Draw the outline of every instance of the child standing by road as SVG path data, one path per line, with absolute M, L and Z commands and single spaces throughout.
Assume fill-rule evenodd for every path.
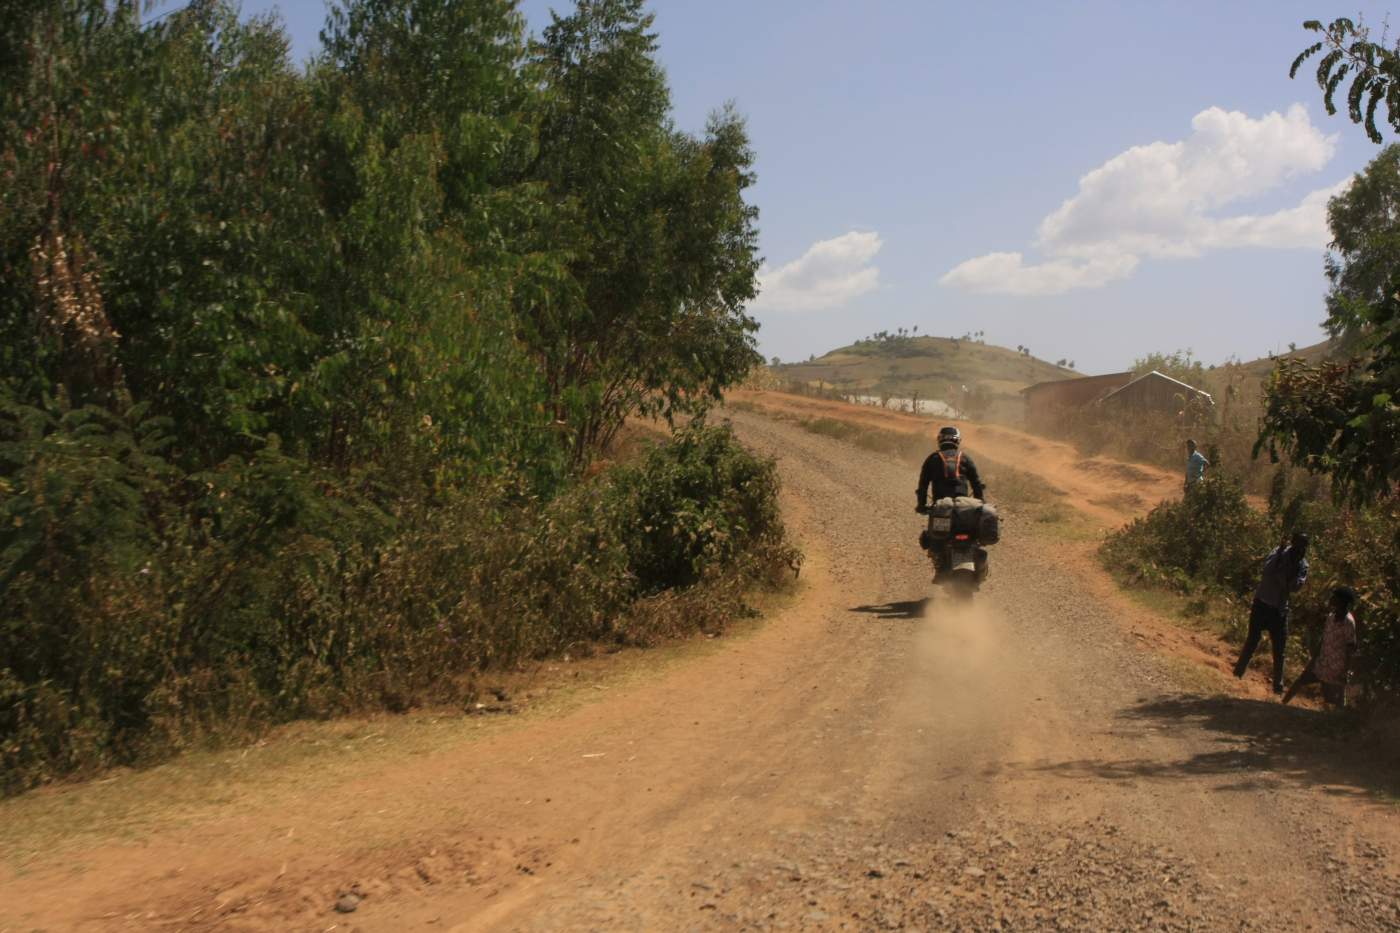
M 1288 703 L 1301 687 L 1313 683 L 1320 683 L 1325 700 L 1330 707 L 1344 708 L 1347 675 L 1357 644 L 1356 623 L 1350 611 L 1356 600 L 1355 592 L 1346 587 L 1339 587 L 1332 592 L 1329 614 L 1324 624 L 1321 645 L 1318 652 L 1284 695 L 1283 702 Z

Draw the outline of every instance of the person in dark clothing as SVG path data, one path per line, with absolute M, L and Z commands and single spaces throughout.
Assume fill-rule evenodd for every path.
M 1296 533 L 1288 545 L 1276 548 L 1266 559 L 1251 611 L 1248 634 L 1239 659 L 1234 668 L 1235 678 L 1242 678 L 1264 632 L 1269 632 L 1273 657 L 1272 680 L 1273 689 L 1276 694 L 1283 694 L 1283 676 L 1284 656 L 1288 632 L 1288 597 L 1305 583 L 1308 573 L 1307 552 L 1310 540 L 1306 534 Z
M 970 495 L 978 499 L 985 499 L 985 487 L 981 480 L 975 463 L 971 456 L 961 450 L 961 436 L 957 428 L 952 426 L 940 429 L 938 437 L 938 450 L 931 454 L 923 463 L 916 492 L 918 504 L 916 510 L 921 511 L 927 506 L 930 487 L 932 488 L 932 502 L 944 498 Z

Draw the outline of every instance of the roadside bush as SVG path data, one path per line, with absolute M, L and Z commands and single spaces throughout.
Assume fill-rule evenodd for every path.
M 75 412 L 56 418 L 11 410 L 0 446 L 7 486 L 0 508 L 0 577 L 8 582 L 0 630 L 0 783 L 7 792 L 115 764 L 148 762 L 201 739 L 245 736 L 272 723 L 366 707 L 400 710 L 425 702 L 456 702 L 468 695 L 473 674 L 596 641 L 643 642 L 720 626 L 743 611 L 743 590 L 799 560 L 783 536 L 774 466 L 744 450 L 727 429 L 693 424 L 631 463 L 601 473 L 548 500 L 517 496 L 507 480 L 469 492 L 443 493 L 429 506 L 419 496 L 395 500 L 369 478 L 339 477 L 273 451 L 182 478 L 157 456 L 159 426 L 132 427 Z
M 1216 475 L 1194 485 L 1180 501 L 1162 502 L 1146 516 L 1136 519 L 1109 537 L 1101 550 L 1108 566 L 1137 579 L 1182 590 L 1203 584 L 1239 598 L 1249 594 L 1256 582 L 1257 562 L 1274 545 L 1274 531 L 1267 517 L 1251 508 L 1237 479 Z
M 671 444 L 652 448 L 637 466 L 620 469 L 611 487 L 628 528 L 626 541 L 628 561 L 642 595 L 695 584 L 712 568 L 727 566 L 746 553 L 758 550 L 784 561 L 783 530 L 777 498 L 778 482 L 773 463 L 759 459 L 739 445 L 728 427 L 711 427 L 695 423 L 679 431 Z
M 376 704 L 392 709 L 454 694 L 471 672 L 594 639 L 684 629 L 666 617 L 705 587 L 728 587 L 698 625 L 724 618 L 763 554 L 783 558 L 771 468 L 743 454 L 729 437 L 696 426 L 634 468 L 587 477 L 592 463 L 632 415 L 696 415 L 758 363 L 749 313 L 758 267 L 753 152 L 741 115 L 723 107 L 695 134 L 676 125 L 651 18 L 639 0 L 580 1 L 532 38 L 515 4 L 498 0 L 344 0 L 330 9 L 313 67 L 298 66 L 275 16 L 243 17 L 231 0 L 197 0 L 152 18 L 134 1 L 52 0 L 0 18 L 0 456 L 0 784 L 10 790 L 113 763 L 147 761 L 204 735 L 233 736 L 281 720 Z
M 1310 583 L 1293 598 L 1294 616 L 1305 623 L 1315 623 L 1325 617 L 1330 590 L 1339 585 L 1349 585 L 1357 591 L 1358 649 L 1355 672 L 1369 702 L 1374 705 L 1400 703 L 1400 499 L 1394 496 L 1363 509 L 1342 508 L 1331 512 L 1327 523 L 1314 531 L 1314 546 L 1310 554 Z
M 1330 591 L 1341 584 L 1355 588 L 1361 600 L 1357 609 L 1360 647 L 1356 671 L 1367 705 L 1372 708 L 1400 701 L 1400 534 L 1400 501 L 1394 496 L 1362 509 L 1337 508 L 1307 484 L 1291 493 L 1278 483 L 1266 514 L 1251 508 L 1238 481 L 1217 475 L 1192 488 L 1180 502 L 1166 502 L 1108 537 L 1100 551 L 1107 568 L 1134 582 L 1204 598 L 1224 615 L 1224 630 L 1237 640 L 1244 636 L 1252 596 L 1265 555 L 1294 531 L 1308 531 L 1312 537 L 1309 581 L 1290 601 L 1295 634 L 1290 655 L 1295 664 L 1304 662 L 1326 613 Z

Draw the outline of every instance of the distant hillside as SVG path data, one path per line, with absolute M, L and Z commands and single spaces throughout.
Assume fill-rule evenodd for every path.
M 1256 396 L 1271 373 L 1280 357 L 1301 358 L 1314 365 L 1334 354 L 1338 346 L 1338 342 L 1330 339 L 1319 343 L 1281 354 L 1275 357 L 1265 357 L 1233 365 L 1211 367 L 1207 372 L 1202 387 L 1220 399 L 1232 381 L 1238 394 L 1252 398 Z
M 886 334 L 842 347 L 805 362 L 781 363 L 769 371 L 779 382 L 795 382 L 845 393 L 945 401 L 965 388 L 985 395 L 984 409 L 993 419 L 1018 420 L 1022 412 L 1021 390 L 1031 384 L 1087 375 L 1017 351 L 966 339 Z M 1235 397 L 1255 398 L 1276 362 L 1273 358 L 1266 357 L 1232 365 L 1212 367 L 1200 378 L 1189 380 L 1221 399 L 1232 384 Z M 1325 341 L 1283 355 L 1300 357 L 1314 363 L 1333 353 L 1335 342 Z
M 835 389 L 846 393 L 940 400 L 963 388 L 988 394 L 992 410 L 1021 410 L 1020 390 L 1033 383 L 1078 376 L 1074 371 L 1013 350 L 973 341 L 926 336 L 897 336 L 891 335 L 835 349 L 820 357 L 804 362 L 780 364 L 772 370 L 780 379 Z
M 1316 344 L 1279 354 L 1280 357 L 1298 357 L 1315 364 L 1333 354 L 1338 346 L 1338 342 L 1330 339 Z M 1265 357 L 1242 364 L 1243 368 L 1258 374 L 1261 378 L 1266 377 L 1272 371 L 1278 357 Z

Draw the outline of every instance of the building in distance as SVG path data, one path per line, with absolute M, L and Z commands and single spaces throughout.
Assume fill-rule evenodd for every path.
M 1022 390 L 1027 425 L 1048 425 L 1066 411 L 1096 406 L 1127 411 L 1177 414 L 1190 409 L 1211 408 L 1215 404 L 1209 393 L 1154 370 L 1139 376 L 1129 372 L 1056 380 L 1034 384 Z

